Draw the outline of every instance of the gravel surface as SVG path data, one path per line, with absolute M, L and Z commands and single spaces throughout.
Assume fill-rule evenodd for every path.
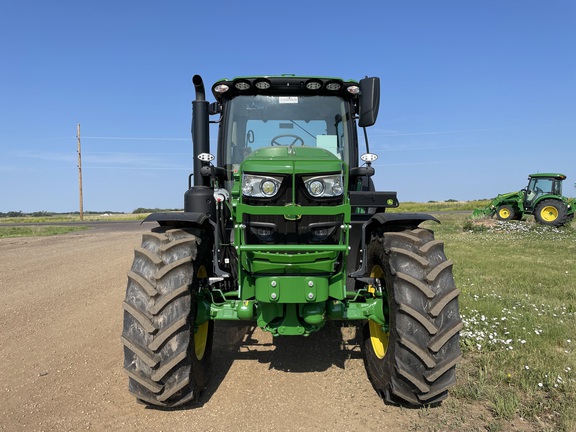
M 330 431 L 334 430 L 393 431 L 418 430 L 418 411 L 386 406 L 372 389 L 365 372 L 354 327 L 329 324 L 321 331 L 309 337 L 287 337 L 276 339 L 250 325 L 222 322 L 216 324 L 211 380 L 198 405 L 176 410 L 151 409 L 137 403 L 127 390 L 127 379 L 122 370 L 123 354 L 120 339 L 122 324 L 122 303 L 134 247 L 140 244 L 141 234 L 151 229 L 151 224 L 118 223 L 98 226 L 89 231 L 50 237 L 0 239 L 0 294 L 0 387 L 3 397 L 0 406 L 0 431 L 190 431 Z

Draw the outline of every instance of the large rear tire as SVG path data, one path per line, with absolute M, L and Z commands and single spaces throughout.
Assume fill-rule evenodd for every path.
M 135 249 L 135 257 L 128 275 L 128 282 L 124 304 L 124 318 L 122 340 L 124 347 L 124 369 L 129 378 L 129 390 L 141 402 L 155 406 L 174 407 L 197 400 L 207 383 L 213 337 L 213 320 L 195 327 L 196 311 L 196 295 L 201 279 L 206 277 L 210 257 L 208 240 L 201 230 L 174 229 L 159 227 L 144 235 L 141 247 Z
M 535 220 L 541 224 L 553 226 L 561 226 L 567 223 L 567 211 L 566 207 L 562 201 L 553 199 L 546 199 L 537 204 L 534 213 Z
M 459 332 L 462 328 L 462 322 L 459 315 L 458 300 L 459 291 L 455 286 L 452 274 L 452 262 L 445 258 L 442 241 L 435 240 L 432 231 L 419 229 L 387 233 L 373 238 L 368 247 L 368 263 L 371 275 L 376 280 L 376 288 L 381 287 L 387 300 L 384 304 L 384 314 L 388 324 L 384 328 L 370 320 L 364 327 L 364 342 L 363 347 L 364 361 L 369 378 L 375 389 L 387 403 L 414 406 L 436 405 L 446 398 L 448 390 L 456 382 L 455 367 L 461 357 L 459 343 Z

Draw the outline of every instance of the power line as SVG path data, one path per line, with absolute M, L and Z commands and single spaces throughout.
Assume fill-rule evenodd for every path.
M 189 156 L 193 153 L 191 151 L 186 153 L 178 153 L 156 152 L 122 152 L 118 151 L 114 152 L 110 151 L 108 152 L 104 151 L 100 152 L 96 151 L 91 151 L 87 152 L 84 152 L 84 155 L 102 155 L 106 154 L 113 155 L 130 155 L 135 154 L 142 156 L 157 156 L 161 155 L 172 156 Z
M 147 140 L 154 141 L 152 140 L 159 141 L 191 141 L 191 138 L 174 138 L 160 137 L 156 138 L 152 137 L 125 137 L 103 136 L 84 136 L 83 139 L 94 139 L 117 140 Z
M 529 128 L 540 128 L 554 126 L 558 126 L 553 124 L 546 124 L 542 125 L 516 126 L 502 127 L 492 128 L 470 129 L 458 130 L 436 131 L 414 132 L 402 132 L 380 133 L 372 133 L 371 137 L 379 136 L 378 137 L 386 136 L 384 137 L 405 136 L 432 135 L 451 134 L 469 133 L 484 132 L 490 132 L 510 130 L 524 129 Z
M 99 169 L 106 169 L 129 170 L 185 170 L 190 171 L 192 167 L 147 167 L 149 166 L 143 167 L 137 167 L 115 166 L 84 166 L 84 170 Z

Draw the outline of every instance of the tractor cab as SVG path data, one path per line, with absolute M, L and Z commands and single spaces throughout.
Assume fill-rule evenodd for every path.
M 273 149 L 273 154 L 277 155 L 287 150 L 289 155 L 310 154 L 331 158 L 343 162 L 350 170 L 350 182 L 360 176 L 369 177 L 374 171 L 358 165 L 359 160 L 357 128 L 371 126 L 376 120 L 379 102 L 379 81 L 375 78 L 366 78 L 358 82 L 324 77 L 306 78 L 289 75 L 259 77 L 241 77 L 230 80 L 224 79 L 217 82 L 212 86 L 212 92 L 217 102 L 210 107 L 210 114 L 220 114 L 217 161 L 225 173 L 225 188 L 230 191 L 237 179 L 241 164 L 251 155 L 263 157 Z M 303 148 L 320 150 L 311 153 Z M 321 170 L 323 166 L 317 165 L 317 169 Z
M 533 209 L 536 203 L 539 202 L 541 197 L 545 195 L 549 195 L 562 196 L 562 181 L 566 179 L 566 175 L 553 173 L 544 173 L 540 174 L 531 174 L 528 179 L 529 181 L 527 188 L 525 190 L 525 198 L 524 207 L 527 209 Z

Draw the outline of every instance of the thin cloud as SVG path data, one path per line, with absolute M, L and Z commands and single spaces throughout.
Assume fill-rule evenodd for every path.
M 516 128 L 495 128 L 491 129 L 476 129 L 464 130 L 442 131 L 419 132 L 401 133 L 394 133 L 376 134 L 373 135 L 381 137 L 383 136 L 387 137 L 404 136 L 409 136 L 432 135 L 453 134 L 464 133 L 487 132 L 492 131 L 496 131 L 508 129 L 518 129 Z
M 450 162 L 448 161 L 428 161 L 424 162 L 415 162 L 397 163 L 393 163 L 387 164 L 389 163 L 379 164 L 373 164 L 370 166 L 377 167 L 384 167 L 401 166 L 405 166 L 426 165 L 431 165 L 444 164 Z
M 141 155 L 150 156 L 150 155 L 157 156 L 164 156 L 162 155 L 171 156 L 187 156 L 192 157 L 192 152 L 182 153 L 155 152 L 148 152 L 144 153 L 140 152 L 137 154 Z M 102 155 L 106 154 L 113 155 L 132 154 L 134 153 L 118 152 L 96 152 L 91 151 L 87 152 L 84 152 L 81 154 L 90 156 L 93 155 Z
M 81 136 L 82 140 L 87 139 L 91 139 L 114 140 L 134 140 L 139 141 L 137 140 L 148 141 L 190 141 L 190 138 L 173 138 L 161 137 L 157 138 L 151 137 L 125 137 L 103 136 Z
M 19 151 L 15 151 L 10 153 L 17 158 L 29 159 L 33 159 L 45 161 L 58 162 L 72 162 L 77 160 L 77 153 L 67 152 L 48 152 L 36 151 L 23 150 Z
M 90 152 L 82 154 L 82 169 L 129 169 L 144 170 L 148 169 L 167 170 L 191 170 L 192 162 L 187 166 L 183 166 L 182 159 L 183 153 L 139 153 L 117 152 Z M 53 163 L 57 162 L 72 166 L 76 166 L 78 162 L 78 157 L 77 152 L 49 152 L 27 151 L 18 151 L 12 153 L 16 158 L 32 160 L 30 159 Z
M 192 167 L 162 167 L 140 166 L 92 166 L 88 165 L 83 167 L 83 169 L 91 170 L 92 169 L 106 169 L 127 170 L 175 170 L 190 171 Z
M 490 128 L 471 129 L 457 130 L 437 131 L 419 132 L 394 132 L 372 133 L 371 136 L 384 137 L 407 136 L 434 135 L 468 133 L 489 132 L 507 130 L 513 130 L 531 128 L 535 128 L 548 127 L 552 126 L 555 127 L 560 125 L 544 124 L 546 125 L 513 126 L 508 127 Z
M 420 147 L 390 147 L 390 145 L 386 148 L 379 148 L 378 143 L 373 147 L 375 147 L 380 151 L 406 151 L 429 150 L 443 149 L 460 148 L 465 148 L 482 147 L 484 148 L 488 146 L 482 144 L 468 145 L 436 145 Z

